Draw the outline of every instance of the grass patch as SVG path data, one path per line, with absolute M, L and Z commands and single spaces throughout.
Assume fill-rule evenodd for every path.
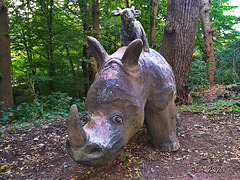
M 178 110 L 181 112 L 187 111 L 194 112 L 202 113 L 212 115 L 216 115 L 224 112 L 229 114 L 233 114 L 238 113 L 240 112 L 240 100 L 218 100 L 215 102 L 210 104 L 206 104 L 196 105 L 197 104 L 189 105 L 185 105 L 178 107 Z

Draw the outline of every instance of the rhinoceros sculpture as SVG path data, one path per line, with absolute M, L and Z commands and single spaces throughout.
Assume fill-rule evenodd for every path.
M 119 155 L 129 140 L 135 133 L 139 131 L 145 121 L 145 123 L 152 142 L 154 147 L 163 151 L 175 151 L 179 149 L 179 143 L 176 136 L 176 109 L 174 101 L 176 94 L 175 80 L 171 67 L 159 53 L 152 49 L 147 52 L 142 51 L 143 47 L 143 43 L 140 39 L 136 39 L 126 47 L 122 47 L 113 54 L 109 56 L 100 43 L 94 37 L 88 37 L 88 42 L 92 54 L 95 58 L 100 66 L 95 80 L 91 86 L 86 98 L 86 108 L 90 118 L 88 123 L 83 126 L 80 121 L 76 105 L 71 106 L 69 118 L 67 122 L 67 129 L 69 138 L 67 142 L 67 149 L 73 160 L 80 164 L 92 166 L 101 166 L 109 162 Z

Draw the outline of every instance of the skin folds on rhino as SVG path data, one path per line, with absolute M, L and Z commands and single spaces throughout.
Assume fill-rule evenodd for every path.
M 89 122 L 82 127 L 79 117 L 76 105 L 72 106 L 70 112 L 69 119 L 67 123 L 67 127 L 69 138 L 67 142 L 67 149 L 74 161 L 85 165 L 94 166 L 101 166 L 109 162 L 119 155 L 124 147 L 132 136 L 139 131 L 145 121 L 146 126 L 152 142 L 153 146 L 163 151 L 175 151 L 179 149 L 179 143 L 176 136 L 176 108 L 174 103 L 176 91 L 174 75 L 170 66 L 160 54 L 152 49 L 147 52 L 142 51 L 143 45 L 140 39 L 135 40 L 127 47 L 123 47 L 110 56 L 106 52 L 99 42 L 94 37 L 88 37 L 88 42 L 91 51 L 98 63 L 100 67 L 95 80 L 88 93 L 86 101 L 86 108 L 90 117 Z

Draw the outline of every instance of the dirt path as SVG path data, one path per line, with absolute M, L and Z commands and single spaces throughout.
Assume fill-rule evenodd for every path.
M 174 179 L 239 179 L 240 165 L 240 119 L 239 115 L 232 116 L 226 115 L 222 116 L 210 117 L 202 116 L 198 114 L 194 114 L 190 112 L 185 112 L 180 115 L 183 121 L 183 125 L 178 131 L 181 147 L 179 151 L 174 153 L 161 152 L 153 148 L 149 142 L 149 138 L 144 127 L 134 136 L 122 154 L 113 162 L 104 167 L 98 168 L 87 167 L 74 163 L 65 150 L 66 132 L 65 119 L 50 120 L 38 124 L 34 123 L 30 123 L 23 127 L 6 127 L 4 134 L 6 136 L 1 140 L 0 147 L 1 166 L 6 165 L 6 168 L 2 167 L 0 175 L 0 179 L 81 179 L 85 178 L 94 179 Z

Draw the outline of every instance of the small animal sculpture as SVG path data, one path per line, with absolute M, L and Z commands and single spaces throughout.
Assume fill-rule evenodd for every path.
M 152 49 L 148 52 L 142 51 L 143 44 L 141 39 L 137 39 L 132 42 L 126 47 L 122 47 L 112 55 L 108 55 L 102 45 L 94 37 L 88 37 L 88 43 L 92 54 L 95 58 L 100 66 L 100 68 L 92 85 L 87 95 L 86 104 L 87 111 L 90 118 L 88 123 L 83 126 L 80 121 L 76 105 L 71 106 L 67 127 L 68 134 L 67 149 L 74 161 L 85 165 L 94 166 L 101 166 L 112 160 L 119 155 L 131 137 L 139 131 L 145 121 L 146 126 L 152 142 L 153 146 L 163 151 L 175 151 L 179 149 L 179 143 L 176 136 L 176 119 L 177 115 L 174 101 L 176 96 L 175 78 L 171 67 L 159 53 Z
M 112 10 L 112 15 L 115 16 L 121 16 L 122 23 L 121 32 L 121 47 L 126 46 L 128 46 L 133 40 L 137 39 L 141 39 L 143 42 L 143 50 L 147 52 L 149 52 L 149 47 L 144 29 L 141 23 L 135 19 L 135 17 L 139 17 L 141 15 L 141 11 L 139 10 L 135 10 L 134 6 L 130 7 L 132 8 L 127 8 L 122 10 L 121 8 L 117 7 L 117 10 L 113 11 Z

